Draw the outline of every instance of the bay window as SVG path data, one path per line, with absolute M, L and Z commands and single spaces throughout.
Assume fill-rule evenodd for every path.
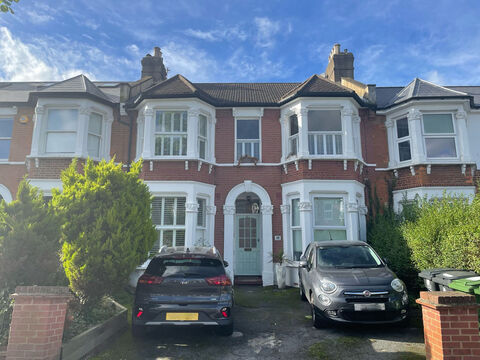
M 340 110 L 308 110 L 308 141 L 309 153 L 312 155 L 339 155 L 343 154 L 342 128 L 341 115 Z
M 45 144 L 44 153 L 75 153 L 76 143 L 78 123 L 78 109 L 48 109 L 45 136 Z
M 423 134 L 427 158 L 457 158 L 456 141 L 456 136 L 452 116 L 451 114 L 423 114 Z
M 408 123 L 408 119 L 406 118 L 397 119 L 396 124 L 397 144 L 399 160 L 400 162 L 405 161 L 411 160 L 411 145 L 409 129 Z
M 198 135 L 198 150 L 199 158 L 205 160 L 207 157 L 207 126 L 208 122 L 207 121 L 207 117 L 204 115 L 200 114 L 199 116 Z
M 253 157 L 260 160 L 260 121 L 257 119 L 236 119 L 236 159 L 238 160 L 244 156 L 248 156 Z
M 302 254 L 302 231 L 300 223 L 300 217 L 299 204 L 300 200 L 297 198 L 291 200 L 291 230 L 292 238 L 293 260 L 299 261 Z
M 186 199 L 185 197 L 155 197 L 152 202 L 152 221 L 154 224 L 157 231 L 158 237 L 154 250 L 158 251 L 161 246 L 185 246 L 185 221 L 186 211 L 185 207 Z
M 288 141 L 289 153 L 288 151 L 289 156 L 293 156 L 298 154 L 298 138 L 299 134 L 298 119 L 297 115 L 293 115 L 289 117 L 289 137 Z
M 0 160 L 8 160 L 9 158 L 11 140 L 12 136 L 13 124 L 13 118 L 0 118 Z
M 100 154 L 102 135 L 102 125 L 103 119 L 102 115 L 95 113 L 91 113 L 89 118 L 88 129 L 87 148 L 88 156 L 95 158 L 99 158 Z
M 345 212 L 344 205 L 344 199 L 341 197 L 314 197 L 313 211 L 314 215 L 314 241 L 343 240 L 347 240 L 344 212 Z
M 187 152 L 187 111 L 157 111 L 155 119 L 155 155 L 164 156 L 185 156 Z

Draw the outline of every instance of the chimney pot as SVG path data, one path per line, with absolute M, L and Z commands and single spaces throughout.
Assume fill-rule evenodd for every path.
M 333 49 L 333 53 L 335 54 L 339 54 L 340 52 L 340 47 L 341 45 L 337 43 L 337 44 L 334 45 Z
M 154 56 L 157 57 L 161 57 L 162 55 L 160 47 L 154 47 Z

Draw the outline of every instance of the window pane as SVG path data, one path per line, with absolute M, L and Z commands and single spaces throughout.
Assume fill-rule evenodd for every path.
M 10 138 L 12 134 L 13 124 L 13 119 L 9 119 L 3 118 L 4 119 L 0 119 L 0 138 Z
M 259 120 L 237 120 L 237 139 L 259 139 Z
M 298 128 L 298 120 L 297 115 L 293 115 L 291 116 L 290 117 L 290 135 L 294 135 L 298 133 L 299 129 Z
M 162 143 L 162 138 L 161 136 L 157 136 L 155 139 L 155 155 L 161 155 Z
M 164 115 L 164 129 L 161 131 L 170 132 L 172 131 L 172 113 L 170 112 L 165 112 Z
M 243 156 L 242 149 L 242 143 L 237 143 L 237 160 Z
M 89 133 L 92 133 L 97 135 L 101 135 L 102 133 L 102 121 L 103 117 L 101 115 L 94 113 L 93 112 L 90 116 L 88 130 Z
M 315 226 L 345 226 L 344 217 L 344 213 L 343 198 L 314 198 L 314 210 Z
M 162 224 L 161 220 L 162 206 L 162 198 L 160 197 L 156 197 L 152 199 L 151 215 L 153 224 L 157 225 L 161 225 Z
M 426 138 L 425 140 L 427 155 L 427 157 L 432 158 L 452 157 L 456 157 L 455 138 Z
M 201 114 L 199 116 L 199 134 L 204 137 L 207 137 L 207 117 Z
M 401 142 L 398 144 L 399 152 L 399 157 L 400 161 L 406 161 L 411 159 L 410 141 L 403 141 L 405 142 Z
M 187 138 L 186 136 L 182 136 L 182 148 L 181 146 L 182 151 L 181 155 L 186 155 L 187 147 Z
M 314 241 L 320 241 L 339 240 L 345 240 L 347 239 L 346 234 L 346 230 L 316 230 L 318 229 L 314 230 Z
M 175 233 L 175 246 L 184 246 L 185 244 L 185 230 L 176 230 Z
M 156 112 L 155 125 L 155 131 L 157 132 L 161 132 L 162 130 L 162 123 L 163 125 L 162 116 L 163 112 L 162 111 L 158 111 Z
M 174 208 L 175 198 L 167 197 L 165 198 L 164 199 L 164 210 L 163 221 L 163 225 L 174 225 Z
M 172 155 L 180 155 L 180 141 L 181 141 L 180 137 L 174 137 L 173 140 L 173 150 Z
M 342 136 L 340 135 L 335 135 L 335 153 L 338 154 L 338 155 L 343 153 L 342 144 Z
M 50 109 L 48 112 L 47 129 L 50 130 L 58 130 L 56 131 L 64 130 L 66 131 L 71 130 L 76 131 L 77 127 L 77 123 L 78 111 L 75 109 Z
M 300 229 L 296 230 L 292 230 L 293 249 L 293 260 L 297 260 L 296 261 L 300 260 L 300 259 L 302 252 L 302 238 L 301 240 L 302 233 Z
M 259 142 L 258 144 L 257 142 L 253 144 L 254 148 L 254 151 L 253 156 L 258 159 L 260 158 L 259 155 Z
M 182 130 L 183 132 L 187 132 L 187 112 L 182 112 Z
M 308 138 L 309 153 L 311 154 L 315 154 L 315 135 L 309 135 Z
M 171 155 L 171 148 L 170 150 L 171 139 L 168 137 L 163 137 L 163 154 L 161 155 Z
M 452 118 L 450 114 L 424 114 L 423 119 L 424 133 L 427 134 L 450 133 L 454 133 Z
M 289 150 L 290 155 L 296 155 L 297 153 L 297 141 L 298 137 L 297 136 L 290 138 L 290 152 Z
M 163 238 L 162 245 L 169 246 L 169 247 L 173 246 L 173 230 L 163 230 Z
M 185 214 L 186 210 L 185 208 L 186 198 L 177 198 L 176 211 L 176 225 L 185 225 Z
M 61 153 L 72 153 L 75 151 L 76 141 L 76 133 L 47 133 L 46 142 L 46 152 Z
M 100 137 L 94 135 L 90 135 L 89 133 L 88 137 L 87 146 L 88 155 L 92 157 L 99 157 L 100 141 Z
M 317 154 L 323 155 L 324 153 L 325 155 L 324 142 L 324 136 L 322 135 L 316 135 L 317 145 Z
M 300 226 L 300 221 L 299 206 L 298 208 L 299 203 L 299 199 L 292 199 L 291 205 L 292 209 L 291 208 L 292 218 L 292 226 Z
M 205 159 L 206 157 L 205 153 L 206 147 L 205 141 L 203 140 L 199 140 L 199 156 L 201 159 Z
M 198 198 L 197 200 L 199 207 L 198 206 L 197 221 L 197 226 L 201 227 L 205 227 L 206 223 L 206 200 L 204 199 Z
M 245 148 L 244 153 L 245 155 L 252 156 L 252 143 L 247 142 L 249 143 L 244 143 L 244 150 Z
M 8 159 L 9 157 L 10 145 L 10 141 L 12 140 L 0 140 L 0 159 Z
M 397 138 L 399 138 L 399 139 L 410 135 L 409 134 L 408 122 L 407 118 L 403 118 L 396 121 L 397 129 Z
M 339 110 L 309 110 L 308 113 L 308 131 L 342 131 L 341 119 L 341 115 Z
M 326 153 L 329 155 L 333 154 L 333 135 L 326 135 Z

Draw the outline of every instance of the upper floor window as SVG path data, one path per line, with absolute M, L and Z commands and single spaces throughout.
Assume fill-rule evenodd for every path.
M 409 132 L 408 119 L 406 118 L 401 118 L 396 121 L 397 140 L 397 144 L 399 157 L 399 162 L 411 160 L 410 134 Z
M 155 155 L 164 156 L 184 156 L 187 152 L 187 111 L 157 111 L 155 121 Z
M 76 148 L 76 143 L 78 124 L 78 109 L 48 109 L 45 136 L 45 144 L 44 153 L 74 153 Z
M 451 114 L 423 114 L 423 134 L 427 158 L 457 158 L 456 141 L 456 136 L 452 116 Z
M 89 120 L 88 129 L 87 150 L 90 157 L 98 158 L 100 154 L 100 149 L 102 137 L 102 123 L 103 119 L 102 115 L 95 113 L 91 113 Z
M 346 227 L 344 215 L 344 199 L 340 197 L 314 197 L 314 241 L 337 240 L 346 240 Z
M 289 152 L 288 151 L 289 156 L 296 155 L 297 155 L 298 151 L 298 141 L 299 131 L 298 122 L 298 118 L 296 114 L 289 116 L 289 138 L 288 142 Z
M 246 156 L 254 157 L 260 160 L 260 123 L 259 119 L 236 119 L 236 158 L 238 161 L 241 157 Z
M 341 114 L 339 110 L 308 110 L 308 135 L 309 153 L 313 155 L 339 155 L 343 154 L 342 135 L 342 129 Z
M 207 125 L 208 127 L 207 117 L 204 115 L 200 114 L 199 116 L 198 133 L 198 150 L 199 158 L 204 159 L 204 161 L 207 157 L 207 148 L 208 150 L 207 141 Z
M 11 141 L 13 126 L 13 118 L 0 118 L 0 160 L 9 160 L 10 146 Z

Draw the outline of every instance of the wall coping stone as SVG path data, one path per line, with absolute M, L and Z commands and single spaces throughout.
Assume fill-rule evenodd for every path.
M 429 308 L 435 309 L 456 308 L 461 307 L 476 308 L 480 307 L 480 305 L 476 303 L 476 298 L 472 295 L 457 291 L 432 291 L 434 292 L 426 291 L 422 291 L 420 294 L 420 298 L 416 300 L 416 303 Z
M 11 295 L 13 298 L 21 296 L 46 297 L 51 297 L 74 298 L 68 287 L 58 286 L 17 286 L 15 289 L 15 293 Z

